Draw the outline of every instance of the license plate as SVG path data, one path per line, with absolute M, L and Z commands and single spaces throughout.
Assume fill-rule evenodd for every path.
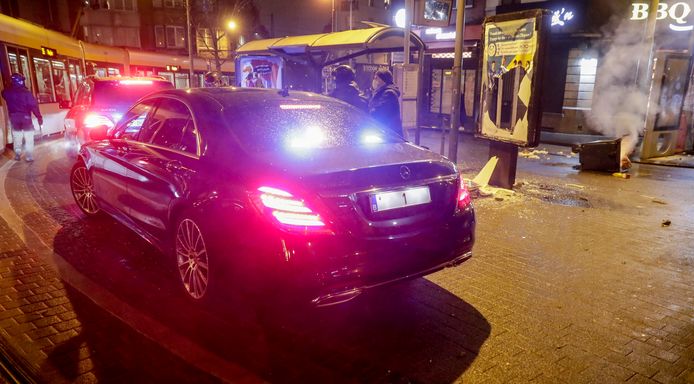
M 370 203 L 372 212 L 380 212 L 400 208 L 430 203 L 431 199 L 429 188 L 425 186 L 397 191 L 378 193 L 370 196 Z

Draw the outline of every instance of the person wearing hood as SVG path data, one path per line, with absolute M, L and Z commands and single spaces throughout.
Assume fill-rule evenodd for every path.
M 348 103 L 366 112 L 368 109 L 368 102 L 359 89 L 355 81 L 355 74 L 353 69 L 347 65 L 340 65 L 332 72 L 335 80 L 335 89 L 328 95 Z
M 11 76 L 11 86 L 2 91 L 2 96 L 6 101 L 12 133 L 13 141 L 13 147 L 15 155 L 14 160 L 19 161 L 23 146 L 25 153 L 25 159 L 28 163 L 33 161 L 34 135 L 34 128 L 31 116 L 32 112 L 36 117 L 39 125 L 43 125 L 43 119 L 38 106 L 37 100 L 26 86 L 24 75 L 15 72 Z
M 399 98 L 400 92 L 397 87 L 393 84 L 393 75 L 389 70 L 382 68 L 375 73 L 372 82 L 373 94 L 369 103 L 369 112 L 371 116 L 382 124 L 386 128 L 391 130 L 400 136 L 404 136 L 401 122 Z

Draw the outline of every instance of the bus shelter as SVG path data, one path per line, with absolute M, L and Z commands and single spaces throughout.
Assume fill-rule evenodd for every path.
M 416 34 L 410 33 L 409 40 L 412 64 L 406 65 L 402 64 L 405 38 L 405 29 L 387 26 L 376 26 L 370 28 L 319 34 L 266 39 L 250 41 L 239 48 L 236 52 L 236 85 L 242 87 L 252 87 L 302 90 L 327 94 L 333 87 L 331 75 L 332 67 L 341 64 L 349 64 L 355 69 L 358 86 L 368 95 L 372 77 L 379 68 L 385 67 L 393 71 L 395 82 L 401 92 L 401 115 L 404 129 L 416 128 L 415 142 L 419 143 L 419 105 L 424 96 L 421 84 L 425 44 Z

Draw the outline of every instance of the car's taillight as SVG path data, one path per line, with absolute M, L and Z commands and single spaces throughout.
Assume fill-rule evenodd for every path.
M 83 120 L 83 124 L 85 128 L 95 128 L 101 126 L 107 126 L 110 130 L 114 125 L 113 121 L 106 116 L 96 113 L 88 113 Z
M 307 206 L 303 200 L 282 189 L 266 186 L 262 186 L 257 189 L 260 202 L 265 213 L 271 215 L 284 229 L 304 231 L 319 232 L 326 231 L 326 224 L 320 215 Z
M 461 175 L 459 178 L 459 187 L 457 197 L 457 205 L 458 209 L 464 209 L 471 204 L 471 196 L 469 190 L 468 190 L 464 180 Z

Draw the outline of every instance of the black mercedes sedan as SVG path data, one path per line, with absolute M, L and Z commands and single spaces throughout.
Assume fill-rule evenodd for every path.
M 76 204 L 88 217 L 108 213 L 162 251 L 177 268 L 183 289 L 193 301 L 205 301 L 220 294 L 232 292 L 273 293 L 294 292 L 306 302 L 320 307 L 344 302 L 375 286 L 424 275 L 470 259 L 474 240 L 475 218 L 470 196 L 453 163 L 382 128 L 367 115 L 338 100 L 312 93 L 233 88 L 165 90 L 141 98 L 113 128 L 95 127 L 89 134 L 94 141 L 83 146 L 69 178 Z

